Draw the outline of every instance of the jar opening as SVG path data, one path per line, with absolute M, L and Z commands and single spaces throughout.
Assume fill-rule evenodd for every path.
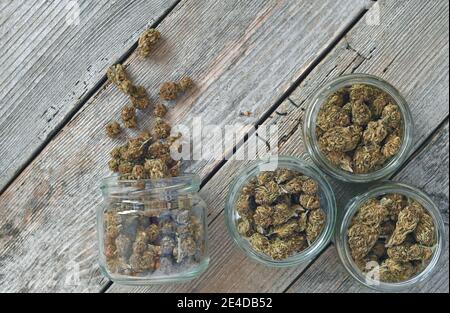
M 117 175 L 107 177 L 102 180 L 101 188 L 104 195 L 113 196 L 136 195 L 142 193 L 150 194 L 171 193 L 171 192 L 181 194 L 197 192 L 199 190 L 201 181 L 199 175 L 187 174 L 177 177 L 159 179 L 126 180 L 119 179 Z
M 306 113 L 305 121 L 303 132 L 306 147 L 313 161 L 326 171 L 330 175 L 340 180 L 351 182 L 364 182 L 375 181 L 387 177 L 397 169 L 409 156 L 412 147 L 413 129 L 413 118 L 407 103 L 401 94 L 391 85 L 387 82 L 375 76 L 364 74 L 352 74 L 341 76 L 330 82 L 317 91 L 313 101 L 308 109 Z M 377 88 L 388 94 L 398 106 L 401 112 L 403 120 L 402 130 L 403 136 L 400 148 L 397 154 L 389 159 L 382 167 L 368 173 L 356 173 L 344 170 L 333 164 L 329 160 L 319 148 L 318 140 L 316 130 L 316 120 L 323 103 L 329 96 L 341 88 L 350 86 L 356 84 L 360 84 L 369 85 Z
M 445 251 L 445 229 L 444 222 L 438 208 L 432 200 L 424 193 L 418 189 L 408 185 L 386 181 L 378 186 L 373 188 L 367 192 L 352 199 L 345 209 L 345 213 L 336 233 L 335 241 L 340 259 L 344 266 L 352 277 L 364 285 L 375 290 L 391 292 L 405 290 L 419 283 L 426 281 L 432 274 L 442 256 L 443 251 Z M 363 274 L 353 259 L 348 244 L 348 236 L 347 231 L 352 220 L 358 210 L 368 199 L 392 193 L 399 194 L 412 199 L 418 202 L 423 206 L 433 219 L 433 223 L 436 231 L 436 241 L 433 247 L 433 255 L 424 267 L 414 275 L 407 279 L 401 282 L 384 282 L 376 279 L 370 275 Z

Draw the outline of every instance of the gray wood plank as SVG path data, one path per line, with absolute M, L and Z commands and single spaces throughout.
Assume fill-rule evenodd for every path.
M 133 1 L 121 0 L 112 2 L 104 0 L 100 1 L 46 1 L 42 0 L 22 1 L 4 0 L 0 12 L 0 45 L 2 49 L 0 60 L 2 67 L 0 78 L 0 190 L 3 190 L 6 185 L 41 147 L 72 111 L 78 107 L 82 98 L 93 88 L 104 75 L 106 67 L 121 58 L 136 41 L 140 33 L 164 14 L 177 0 Z
M 158 27 L 166 39 L 156 50 L 153 59 L 142 61 L 134 54 L 125 62 L 134 80 L 147 88 L 153 99 L 157 88 L 162 81 L 189 74 L 196 80 L 198 88 L 180 100 L 175 108 L 171 105 L 170 121 L 174 124 L 182 123 L 190 125 L 195 117 L 202 117 L 204 124 L 224 125 L 237 120 L 246 123 L 242 133 L 271 106 L 308 67 L 364 9 L 366 1 L 345 0 L 338 3 L 327 1 L 209 1 L 184 1 L 167 16 Z M 117 119 L 121 108 L 128 99 L 107 83 L 73 118 L 0 197 L 0 250 L 3 256 L 0 271 L 0 291 L 98 291 L 105 283 L 98 271 L 96 263 L 97 253 L 95 234 L 95 211 L 102 206 L 99 190 L 100 179 L 109 173 L 106 165 L 109 150 L 118 142 L 105 137 L 103 127 L 111 119 Z M 190 164 L 189 169 L 205 177 L 218 161 L 210 160 Z M 80 281 L 71 285 L 64 282 L 71 272 L 66 267 L 72 260 L 72 265 L 80 267 Z M 141 127 L 146 129 L 152 122 L 147 111 L 138 117 Z M 245 110 L 253 111 L 253 118 L 241 118 L 239 113 Z
M 305 152 L 301 137 L 301 127 L 303 112 L 315 89 L 334 77 L 357 70 L 378 75 L 392 82 L 406 97 L 419 124 L 416 134 L 416 149 L 448 115 L 448 40 L 448 4 L 443 2 L 424 2 L 418 1 L 380 1 L 381 24 L 376 26 L 370 25 L 362 19 L 342 42 L 334 49 L 294 92 L 292 98 L 296 102 L 285 101 L 267 121 L 265 125 L 275 124 L 279 126 L 280 137 L 279 150 L 282 155 L 302 156 Z M 213 219 L 210 228 L 212 262 L 208 271 L 200 278 L 188 284 L 171 286 L 144 287 L 132 288 L 113 285 L 109 292 L 152 292 L 156 291 L 173 292 L 199 291 L 248 292 L 285 291 L 308 264 L 290 269 L 269 269 L 254 263 L 244 256 L 232 243 L 225 227 L 223 213 L 225 197 L 235 173 L 246 166 L 246 162 L 232 160 L 225 164 L 200 192 L 210 206 L 210 214 Z M 340 208 L 348 200 L 352 193 L 347 186 L 335 185 L 336 194 L 346 191 L 345 196 L 340 196 Z M 357 50 L 353 47 L 369 50 Z M 390 62 L 389 68 L 384 71 Z
M 428 193 L 431 197 L 439 206 L 445 218 L 447 226 L 446 229 L 448 233 L 449 192 L 448 188 L 449 184 L 448 167 L 449 169 L 449 126 L 447 122 L 426 146 L 420 154 L 402 170 L 399 174 L 395 176 L 395 180 L 413 185 Z M 341 264 L 334 246 L 327 249 L 312 265 L 291 287 L 287 292 L 370 292 L 371 290 L 359 284 L 349 275 Z M 438 270 L 433 274 L 430 280 L 415 287 L 407 291 L 412 292 L 430 292 L 449 293 L 449 262 L 448 237 L 447 235 L 445 254 L 438 266 Z

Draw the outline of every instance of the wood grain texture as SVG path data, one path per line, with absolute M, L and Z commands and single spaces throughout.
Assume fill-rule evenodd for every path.
M 416 132 L 416 148 L 418 148 L 433 131 L 448 115 L 448 55 L 448 3 L 436 2 L 425 4 L 421 1 L 381 1 L 381 24 L 376 26 L 369 25 L 362 19 L 349 34 L 321 63 L 294 92 L 291 98 L 284 102 L 268 119 L 264 125 L 278 125 L 280 133 L 279 154 L 302 157 L 304 153 L 301 132 L 303 113 L 314 91 L 332 78 L 356 70 L 377 75 L 390 81 L 398 88 L 407 99 L 416 120 L 419 125 Z M 232 243 L 225 227 L 223 212 L 225 197 L 236 172 L 246 167 L 247 163 L 231 159 L 221 168 L 202 190 L 201 194 L 209 205 L 212 222 L 210 226 L 211 255 L 212 261 L 209 269 L 202 277 L 190 283 L 181 285 L 132 288 L 113 285 L 108 292 L 182 292 L 193 291 L 248 292 L 285 291 L 307 265 L 282 270 L 265 268 L 249 260 Z M 365 186 L 358 187 L 335 182 L 333 184 L 339 199 L 338 208 L 342 208 L 352 195 L 361 191 Z M 246 145 L 241 149 L 248 149 L 250 145 Z M 433 45 L 437 49 L 429 49 Z M 425 37 L 429 41 L 424 43 Z M 404 69 L 408 69 L 407 76 Z M 353 47 L 360 48 L 362 52 Z M 268 141 L 272 145 L 276 143 Z
M 0 45 L 2 49 L 0 60 L 2 67 L 0 78 L 0 190 L 8 183 L 66 118 L 68 114 L 79 107 L 80 101 L 99 81 L 104 75 L 106 67 L 121 58 L 136 41 L 140 33 L 152 24 L 168 9 L 176 2 L 175 0 L 135 1 L 120 0 L 116 1 L 89 1 L 81 0 L 46 1 L 42 0 L 22 1 L 5 0 L 1 2 L 0 17 Z M 78 11 L 79 18 L 75 17 Z
M 125 63 L 136 83 L 144 85 L 153 96 L 161 81 L 172 79 L 188 74 L 195 78 L 198 88 L 181 99 L 168 117 L 173 124 L 182 123 L 189 125 L 195 117 L 201 117 L 204 123 L 222 126 L 236 120 L 247 123 L 242 132 L 271 106 L 334 39 L 365 7 L 366 1 L 345 0 L 338 3 L 327 1 L 182 1 L 158 27 L 164 37 L 151 59 L 142 61 L 134 53 Z M 118 118 L 120 110 L 127 101 L 126 97 L 107 83 L 71 120 L 9 187 L 0 197 L 0 250 L 2 255 L 0 271 L 0 291 L 98 291 L 105 283 L 98 271 L 96 262 L 95 213 L 101 206 L 100 179 L 109 173 L 106 165 L 109 150 L 120 141 L 107 139 L 104 134 L 104 126 L 109 120 Z M 193 162 L 188 169 L 205 176 L 218 161 L 209 159 L 205 162 Z M 142 129 L 152 124 L 148 111 L 138 117 Z M 253 111 L 253 118 L 242 118 L 239 113 L 245 110 Z M 72 277 L 73 267 L 80 269 L 80 281 Z M 220 238 L 213 230 L 211 236 Z
M 449 180 L 448 174 L 449 162 L 449 126 L 447 122 L 424 148 L 422 152 L 397 175 L 395 176 L 395 180 L 415 186 L 428 193 L 440 208 L 447 224 L 446 247 L 445 252 L 436 270 L 430 280 L 412 288 L 409 292 L 430 292 L 449 293 L 449 265 L 448 232 L 449 192 L 448 188 Z M 341 264 L 337 253 L 334 246 L 328 248 L 292 286 L 287 292 L 369 292 L 371 290 L 359 284 L 349 275 Z

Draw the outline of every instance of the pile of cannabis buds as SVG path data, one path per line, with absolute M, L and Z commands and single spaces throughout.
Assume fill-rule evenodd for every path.
M 201 213 L 196 214 L 189 196 L 179 197 L 169 201 L 141 198 L 137 199 L 133 198 L 111 201 L 104 213 L 105 221 L 104 252 L 109 272 L 123 275 L 142 276 L 160 273 L 167 274 L 183 271 L 199 263 L 204 253 L 203 226 L 201 222 Z M 155 105 L 153 110 L 156 120 L 152 131 L 142 131 L 140 135 L 127 141 L 126 144 L 116 147 L 111 151 L 111 159 L 108 164 L 111 170 L 118 173 L 118 178 L 122 181 L 136 181 L 136 187 L 141 179 L 159 179 L 179 176 L 181 163 L 173 160 L 170 154 L 171 145 L 182 135 L 171 136 L 171 126 L 163 119 L 167 112 L 166 106 L 161 103 Z M 129 97 L 131 105 L 125 106 L 121 112 L 121 118 L 125 128 L 137 128 L 136 110 L 146 110 L 150 105 L 150 100 L 144 87 L 134 85 L 121 64 L 115 64 L 107 70 L 107 79 Z M 163 100 L 175 100 L 179 94 L 193 88 L 193 81 L 188 77 L 184 77 L 178 82 L 165 82 L 160 86 L 159 97 Z M 143 57 L 149 56 L 154 46 L 160 40 L 161 34 L 155 29 L 149 29 L 140 36 L 138 43 L 138 53 Z M 119 136 L 121 129 L 119 122 L 111 122 L 106 127 L 107 135 L 112 138 Z
M 283 260 L 309 247 L 321 234 L 326 222 L 326 214 L 321 208 L 320 199 L 318 195 L 318 185 L 316 181 L 300 173 L 287 169 L 279 169 L 273 172 L 262 172 L 248 181 L 242 189 L 234 207 L 239 215 L 236 227 L 240 234 L 247 238 L 251 246 L 257 251 L 267 255 L 275 260 Z
M 403 118 L 399 107 L 387 93 L 375 87 L 361 84 L 356 84 L 349 87 L 342 88 L 332 94 L 328 98 L 319 111 L 316 122 L 316 134 L 320 150 L 332 164 L 348 172 L 359 174 L 367 174 L 380 169 L 393 157 L 399 153 L 403 139 Z
M 387 195 L 371 199 L 362 205 L 351 221 L 351 225 L 348 231 L 348 244 L 353 259 L 360 269 L 366 273 L 372 269 L 369 262 L 375 262 L 379 268 L 379 280 L 383 282 L 394 283 L 405 281 L 422 271 L 433 254 L 433 248 L 436 243 L 436 233 L 433 219 L 422 205 L 414 199 L 408 198 L 400 194 L 387 194 Z

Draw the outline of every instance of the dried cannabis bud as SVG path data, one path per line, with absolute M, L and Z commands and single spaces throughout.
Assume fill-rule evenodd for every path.
M 161 35 L 159 31 L 153 28 L 150 28 L 143 32 L 140 36 L 138 42 L 138 52 L 140 56 L 145 58 L 149 56 L 153 48 L 160 39 Z
M 326 213 L 320 209 L 319 187 L 316 181 L 292 170 L 283 168 L 272 172 L 262 172 L 247 182 L 243 187 L 234 207 L 240 217 L 236 222 L 236 226 L 239 233 L 248 239 L 251 246 L 257 251 L 277 260 L 282 260 L 304 250 L 315 242 L 322 232 L 326 223 Z
M 171 130 L 171 126 L 162 119 L 161 118 L 157 118 L 156 121 L 156 123 L 153 129 L 153 134 L 156 139 L 165 139 L 169 137 L 170 135 Z
M 351 127 L 336 127 L 329 130 L 321 137 L 319 141 L 319 145 L 326 151 L 330 152 L 334 151 L 339 152 L 346 152 L 354 150 L 358 145 L 361 139 L 360 133 L 357 128 Z
M 145 171 L 147 172 L 150 179 L 158 179 L 168 177 L 168 169 L 166 163 L 159 159 L 152 159 L 150 160 L 146 160 L 144 164 Z
M 421 214 L 422 213 L 412 206 L 408 206 L 401 211 L 400 211 L 394 232 L 390 238 L 387 246 L 393 246 L 402 244 L 405 240 L 408 234 L 412 233 L 416 228 L 420 220 Z
M 110 67 L 107 71 L 107 77 L 110 82 L 111 82 L 118 87 L 117 88 L 126 94 L 128 94 L 129 90 L 129 89 L 132 85 L 130 80 L 122 64 L 115 64 Z
M 178 97 L 181 92 L 185 92 L 193 88 L 194 84 L 193 80 L 189 77 L 183 77 L 178 83 L 172 81 L 164 82 L 160 87 L 159 95 L 161 99 L 166 100 L 174 100 Z
M 106 266 L 108 271 L 116 275 L 135 276 L 139 277 L 166 274 L 174 274 L 191 270 L 205 258 L 205 245 L 203 225 L 193 209 L 191 198 L 185 197 L 169 202 L 165 202 L 162 209 L 155 209 L 155 202 L 148 202 L 142 199 L 140 210 L 135 210 L 136 202 L 131 203 L 119 201 L 110 204 L 104 214 L 104 255 L 106 259 Z M 153 214 L 146 214 L 147 210 Z
M 110 67 L 107 72 L 107 78 L 124 93 L 130 97 L 131 107 L 126 107 L 122 109 L 121 116 L 123 121 L 126 128 L 133 128 L 137 127 L 135 111 L 131 109 L 138 109 L 143 110 L 147 108 L 150 103 L 149 98 L 146 91 L 144 87 L 140 86 L 135 86 L 129 78 L 122 64 L 115 64 Z
M 400 194 L 388 194 L 371 199 L 362 205 L 353 217 L 348 233 L 348 243 L 353 259 L 363 273 L 371 269 L 365 267 L 371 261 L 380 264 L 379 272 L 381 282 L 401 282 L 409 279 L 425 268 L 433 253 L 433 246 L 435 242 L 435 230 L 432 218 L 421 204 Z
M 382 153 L 384 157 L 388 159 L 391 158 L 399 153 L 401 147 L 402 141 L 402 139 L 398 136 L 394 134 L 390 134 L 387 138 L 383 147 L 382 148 Z
M 435 228 L 433 220 L 431 216 L 427 213 L 423 212 L 418 223 L 416 228 L 414 231 L 414 235 L 416 240 L 419 244 L 431 247 L 435 244 Z
M 379 234 L 378 229 L 362 224 L 354 224 L 348 231 L 348 242 L 351 252 L 352 256 L 355 260 L 359 260 L 365 257 L 376 243 Z
M 306 236 L 307 240 L 311 243 L 315 241 L 319 236 L 322 232 L 323 229 L 326 222 L 326 215 L 324 211 L 320 209 L 318 209 L 310 212 L 308 218 L 308 223 L 306 229 Z
M 106 127 L 106 132 L 108 137 L 113 138 L 117 137 L 120 134 L 121 130 L 119 123 L 118 123 L 114 121 L 114 122 L 109 123 Z
M 385 160 L 381 151 L 381 146 L 374 144 L 366 145 L 358 147 L 355 151 L 353 160 L 354 168 L 354 172 L 360 174 L 366 174 L 372 172 L 377 169 L 383 164 Z
M 165 82 L 160 86 L 160 90 L 159 95 L 161 99 L 166 100 L 174 100 L 177 98 L 179 91 L 179 87 L 177 83 L 173 82 Z
M 371 144 L 381 144 L 388 134 L 388 130 L 383 121 L 379 120 L 377 121 L 372 121 L 368 123 L 367 128 L 364 133 L 363 136 L 363 140 L 366 145 Z
M 380 265 L 380 281 L 392 283 L 396 283 L 408 280 L 409 279 L 414 276 L 417 272 L 417 271 L 411 262 L 404 262 L 398 261 L 391 259 L 387 259 Z
M 136 128 L 137 126 L 136 114 L 135 109 L 134 107 L 126 106 L 122 109 L 121 113 L 121 117 L 124 124 L 126 128 Z
M 342 88 L 329 96 L 318 113 L 316 121 L 316 135 L 318 144 L 321 151 L 331 164 L 351 173 L 360 174 L 367 174 L 381 169 L 388 161 L 399 153 L 403 142 L 403 118 L 399 108 L 387 93 L 375 87 L 362 84 L 357 84 L 352 86 Z
M 192 79 L 189 77 L 185 76 L 179 81 L 178 86 L 179 84 L 179 89 L 184 92 L 189 90 L 193 88 L 194 87 L 194 83 Z
M 391 247 L 387 249 L 387 253 L 390 258 L 394 260 L 403 262 L 408 261 L 414 261 L 418 260 L 423 261 L 427 260 L 431 257 L 433 252 L 431 248 L 423 246 L 416 244 L 404 244 L 397 246 Z
M 140 86 L 132 86 L 129 91 L 129 94 L 132 106 L 137 109 L 142 110 L 146 109 L 149 106 L 150 102 L 146 91 L 144 87 Z
M 157 104 L 154 109 L 154 113 L 155 117 L 163 118 L 167 113 L 167 107 L 163 104 Z

